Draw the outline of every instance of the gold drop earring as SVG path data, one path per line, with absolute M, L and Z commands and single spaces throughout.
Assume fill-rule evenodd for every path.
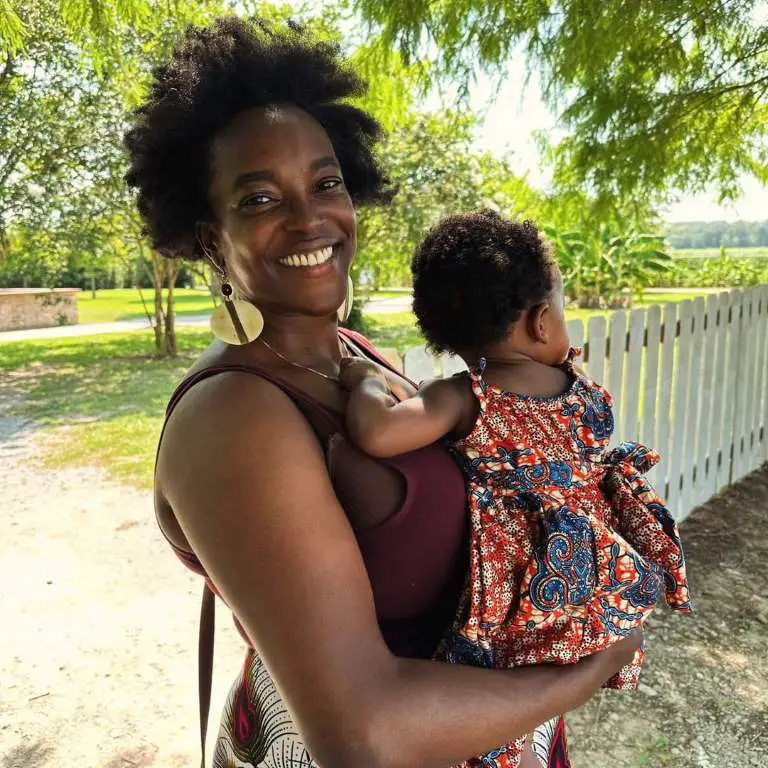
M 256 340 L 262 332 L 264 327 L 264 319 L 262 314 L 256 306 L 249 302 L 241 299 L 233 298 L 234 293 L 232 285 L 228 280 L 225 272 L 206 251 L 206 255 L 213 265 L 220 279 L 220 289 L 222 301 L 212 314 L 210 320 L 211 331 L 216 338 L 230 345 L 243 345 L 248 344 Z
M 348 276 L 346 297 L 344 301 L 337 311 L 337 317 L 340 323 L 346 322 L 351 313 L 353 305 L 353 282 L 351 276 Z

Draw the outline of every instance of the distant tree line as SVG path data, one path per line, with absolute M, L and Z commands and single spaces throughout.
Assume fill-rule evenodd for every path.
M 747 247 L 768 246 L 768 220 L 752 222 L 745 221 L 727 222 L 723 221 L 670 223 L 665 225 L 664 232 L 670 245 L 675 249 L 689 249 L 731 247 L 743 248 Z

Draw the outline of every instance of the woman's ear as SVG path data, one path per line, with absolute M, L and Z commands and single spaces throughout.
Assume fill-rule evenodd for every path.
M 223 261 L 219 252 L 217 232 L 212 224 L 205 222 L 198 222 L 196 225 L 196 237 L 198 246 L 202 256 L 212 264 L 216 268 L 217 272 L 221 272 L 224 268 Z
M 549 323 L 550 307 L 548 303 L 544 303 L 532 307 L 528 312 L 528 331 L 532 339 L 536 342 L 545 344 L 549 342 L 550 336 Z

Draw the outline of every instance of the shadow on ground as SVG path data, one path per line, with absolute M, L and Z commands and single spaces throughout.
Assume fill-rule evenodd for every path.
M 23 744 L 13 748 L 2 756 L 1 768 L 41 768 L 50 764 L 47 760 L 53 753 L 53 748 L 42 740 L 38 740 L 30 744 Z

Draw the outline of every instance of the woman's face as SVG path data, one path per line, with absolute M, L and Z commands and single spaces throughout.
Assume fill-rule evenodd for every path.
M 281 106 L 273 108 L 247 110 L 236 117 L 214 140 L 210 158 L 212 173 L 210 199 L 217 222 L 211 231 L 214 248 L 236 290 L 259 307 L 275 313 L 320 316 L 334 314 L 345 298 L 348 272 L 356 250 L 356 218 L 330 139 L 318 122 L 297 107 Z

